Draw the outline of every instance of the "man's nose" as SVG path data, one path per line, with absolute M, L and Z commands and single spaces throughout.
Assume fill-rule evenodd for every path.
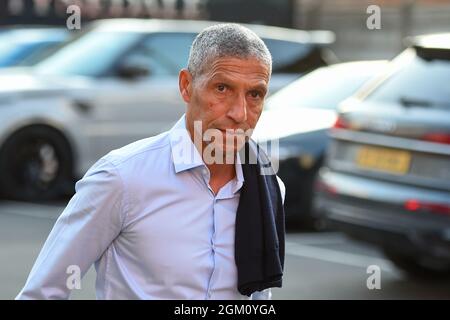
M 235 122 L 240 123 L 245 122 L 247 119 L 247 103 L 246 99 L 245 94 L 241 94 L 236 96 L 230 109 L 229 108 L 228 116 L 234 120 Z

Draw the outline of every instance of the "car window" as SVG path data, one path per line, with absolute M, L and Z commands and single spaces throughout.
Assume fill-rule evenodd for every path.
M 179 70 L 186 67 L 188 59 L 190 47 L 194 39 L 196 34 L 192 33 L 158 33 L 149 36 L 137 47 L 123 59 L 145 62 L 149 68 L 151 76 L 172 75 L 178 75 Z
M 8 37 L 2 37 L 0 40 L 0 66 L 11 66 L 15 65 L 19 63 L 33 53 L 41 50 L 52 44 L 51 42 L 15 42 L 14 39 L 2 39 Z
M 303 63 L 305 58 L 311 53 L 312 49 L 311 45 L 275 39 L 265 38 L 264 41 L 268 48 L 271 53 L 273 62 L 273 73 L 297 73 L 305 71 L 305 66 L 301 64 Z
M 80 37 L 64 46 L 53 54 L 36 65 L 36 72 L 47 74 L 71 74 L 89 76 L 99 76 L 109 72 L 109 71 L 119 58 L 143 36 L 139 33 L 117 32 L 108 32 L 92 31 L 86 33 Z
M 30 50 L 33 50 L 33 44 L 25 43 L 20 44 L 9 42 L 0 42 L 0 66 L 2 67 L 14 65 L 22 59 L 22 57 L 25 57 Z
M 372 76 L 372 73 L 365 71 L 355 72 L 355 70 L 345 69 L 333 69 L 333 67 L 325 67 L 312 72 L 302 77 L 273 95 L 267 102 L 267 108 L 300 107 L 332 109 L 336 109 L 339 103 L 351 95 L 366 81 Z
M 59 42 L 49 42 L 47 44 L 32 52 L 27 56 L 17 63 L 18 66 L 31 66 L 36 64 L 44 59 L 53 53 L 57 51 L 56 50 L 62 46 L 63 45 Z
M 384 82 L 367 97 L 367 100 L 391 103 L 399 103 L 406 102 L 413 106 L 415 104 L 419 105 L 445 107 L 450 108 L 450 60 L 440 59 L 425 59 L 415 55 L 407 59 L 407 62 L 401 61 L 403 65 L 400 69 Z

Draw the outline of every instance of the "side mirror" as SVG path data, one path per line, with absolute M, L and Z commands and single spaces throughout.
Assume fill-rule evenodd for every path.
M 119 77 L 125 79 L 129 80 L 133 80 L 137 78 L 148 76 L 150 73 L 150 71 L 148 67 L 141 63 L 137 63 L 136 61 L 133 62 L 129 61 L 129 62 L 121 64 L 118 68 L 117 73 Z

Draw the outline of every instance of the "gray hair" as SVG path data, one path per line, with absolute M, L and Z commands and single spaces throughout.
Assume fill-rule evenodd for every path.
M 226 57 L 234 57 L 244 59 L 255 58 L 268 66 L 270 75 L 272 68 L 272 57 L 267 47 L 260 37 L 257 36 L 254 32 L 247 28 L 238 24 L 230 23 L 224 23 L 211 26 L 205 29 L 197 35 L 191 46 L 188 63 L 188 69 L 194 78 L 200 76 L 217 58 Z

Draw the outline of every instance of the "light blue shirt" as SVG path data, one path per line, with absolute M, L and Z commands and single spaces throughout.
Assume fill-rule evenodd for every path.
M 220 189 L 215 196 L 209 185 L 209 171 L 191 140 L 183 116 L 171 130 L 154 137 L 140 140 L 109 153 L 92 166 L 81 180 L 76 183 L 76 193 L 56 222 L 33 267 L 24 287 L 15 299 L 68 299 L 72 287 L 66 285 L 75 265 L 83 276 L 94 262 L 97 273 L 96 292 L 97 299 L 250 299 L 237 291 L 237 270 L 234 258 L 235 219 L 243 177 L 239 156 L 235 165 L 236 177 Z M 252 299 L 270 299 L 272 293 L 268 290 L 252 294 Z M 284 199 L 284 185 L 279 181 Z

